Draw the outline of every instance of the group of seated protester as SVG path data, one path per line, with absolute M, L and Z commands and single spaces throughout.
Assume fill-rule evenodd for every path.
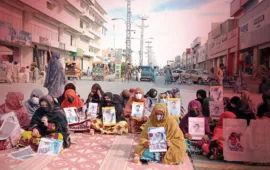
M 231 98 L 224 97 L 223 102 L 225 112 L 221 114 L 219 119 L 215 124 L 210 116 L 209 102 L 215 100 L 207 96 L 206 90 L 197 90 L 196 99 L 189 102 L 186 114 L 182 113 L 184 109 L 180 107 L 179 116 L 177 117 L 171 115 L 168 110 L 168 100 L 181 98 L 180 90 L 177 88 L 163 92 L 159 92 L 153 88 L 146 93 L 140 88 L 125 89 L 119 94 L 114 94 L 110 92 L 104 92 L 99 84 L 94 84 L 85 102 L 79 97 L 74 84 L 70 83 L 65 86 L 63 95 L 56 99 L 44 94 L 40 89 L 34 89 L 29 99 L 24 103 L 24 94 L 17 92 L 9 92 L 6 97 L 5 103 L 0 106 L 0 114 L 12 112 L 16 113 L 21 129 L 20 139 L 16 146 L 23 147 L 29 146 L 36 151 L 42 137 L 58 139 L 63 141 L 63 148 L 67 148 L 71 145 L 70 136 L 70 130 L 73 128 L 78 131 L 84 127 L 88 130 L 93 129 L 103 134 L 118 135 L 130 133 L 140 134 L 138 144 L 135 148 L 135 154 L 141 158 L 156 162 L 173 165 L 177 165 L 183 163 L 186 152 L 199 154 L 203 154 L 214 160 L 223 158 L 223 119 L 246 119 L 248 124 L 253 119 L 270 119 L 270 93 L 263 93 L 263 102 L 256 108 L 248 91 L 243 91 L 240 97 L 235 96 Z M 90 103 L 97 103 L 97 112 L 96 117 L 87 119 L 86 121 L 73 125 L 69 124 L 67 117 L 64 111 L 65 108 L 80 108 Z M 165 152 L 159 152 L 155 153 L 151 152 L 149 134 L 149 128 L 158 128 L 162 127 L 165 129 L 166 139 L 163 139 L 167 147 Z M 191 133 L 189 131 L 189 117 L 197 117 L 204 118 L 205 134 L 200 140 L 193 140 Z M 114 108 L 115 120 L 115 124 L 108 126 L 104 126 L 103 111 L 107 107 Z M 141 103 L 144 105 L 141 118 L 132 117 L 134 103 Z M 3 150 L 15 147 L 7 139 L 1 141 L 0 149 Z

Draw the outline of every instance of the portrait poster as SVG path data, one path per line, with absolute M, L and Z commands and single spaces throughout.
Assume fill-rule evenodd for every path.
M 224 113 L 224 108 L 223 101 L 210 101 L 209 104 L 210 111 L 210 115 L 212 119 L 219 119 L 222 113 Z
M 149 127 L 148 130 L 148 137 L 150 144 L 150 148 L 149 146 L 150 152 L 166 152 L 167 150 L 166 133 L 164 132 L 166 132 L 164 127 Z
M 136 120 L 141 120 L 143 118 L 144 104 L 143 102 L 133 102 L 132 105 L 132 110 L 131 117 Z
M 79 122 L 78 117 L 76 113 L 77 108 L 73 107 L 69 108 L 64 108 L 64 110 L 68 123 L 68 124 L 72 124 L 77 123 Z
M 201 140 L 205 134 L 205 118 L 191 117 L 188 118 L 189 123 L 187 124 L 189 124 L 188 131 L 189 129 L 189 134 L 192 135 L 192 140 Z
M 84 106 L 82 107 L 75 108 L 77 109 L 75 110 L 78 118 L 78 123 L 85 122 L 87 119 L 88 121 L 87 112 L 86 106 Z
M 25 160 L 36 156 L 36 154 L 29 145 L 28 147 L 27 145 L 27 147 L 19 149 L 19 150 L 9 153 L 8 156 L 14 159 L 21 160 Z
M 244 119 L 223 119 L 223 136 L 224 140 L 223 144 L 224 148 L 223 147 L 224 160 L 231 161 L 246 161 L 246 139 L 247 121 Z
M 167 103 L 168 107 L 168 110 L 171 115 L 175 117 L 180 117 L 181 111 L 181 103 L 180 98 L 169 98 L 168 101 L 168 105 Z
M 11 113 L 6 113 L 1 115 L 0 118 L 0 130 L 2 133 L 0 135 L 0 140 L 5 140 L 11 136 L 12 136 L 12 134 L 17 132 L 20 131 L 20 125 L 16 115 L 14 112 L 9 112 Z M 13 139 L 15 140 L 14 142 L 18 139 Z
M 149 117 L 151 114 L 154 107 L 157 103 L 157 99 L 152 99 L 148 98 L 146 104 L 146 106 L 145 115 Z
M 221 86 L 211 86 L 210 89 L 210 97 L 214 99 L 216 101 L 223 101 L 223 87 Z
M 52 139 L 48 138 L 41 138 L 41 139 L 37 152 L 39 154 L 46 154 L 53 155 L 57 156 L 60 152 L 61 148 L 62 150 L 63 141 L 61 140 Z
M 111 126 L 116 125 L 116 112 L 114 107 L 104 107 L 102 108 L 103 126 Z
M 96 103 L 89 103 L 88 106 L 87 112 L 87 116 L 88 118 L 95 117 L 97 116 L 98 108 L 98 104 Z

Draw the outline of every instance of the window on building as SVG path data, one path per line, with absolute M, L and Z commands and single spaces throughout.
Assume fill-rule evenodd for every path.
M 84 21 L 80 20 L 80 28 L 83 28 L 83 22 Z
M 53 4 L 49 1 L 47 1 L 47 8 L 52 11 L 53 9 Z

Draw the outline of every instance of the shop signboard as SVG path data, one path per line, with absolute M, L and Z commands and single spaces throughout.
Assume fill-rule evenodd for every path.
M 51 46 L 51 42 L 49 42 L 49 39 L 42 37 L 39 38 L 39 43 L 44 45 Z
M 255 16 L 251 19 L 249 21 L 249 28 L 250 26 L 249 32 L 252 32 L 265 26 L 269 24 L 270 24 L 270 7 L 268 8 L 262 12 Z
M 26 32 L 22 30 L 15 30 L 10 23 L 4 22 L 5 21 L 0 21 L 0 40 L 3 41 L 15 43 L 22 45 L 26 45 L 30 46 L 32 41 L 32 38 L 31 33 Z
M 122 55 L 121 50 L 117 50 L 115 54 L 115 62 L 116 64 L 120 64 L 121 62 Z

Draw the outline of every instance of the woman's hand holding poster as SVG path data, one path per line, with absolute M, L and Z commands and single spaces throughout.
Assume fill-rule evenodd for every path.
M 167 150 L 167 144 L 166 139 L 165 128 L 163 127 L 150 127 L 148 130 L 148 137 L 150 144 L 150 152 L 166 152 Z
M 205 134 L 205 119 L 203 118 L 190 117 L 188 118 L 189 123 L 187 124 L 189 124 L 188 131 L 189 129 L 189 133 L 192 137 L 192 140 L 201 140 Z

